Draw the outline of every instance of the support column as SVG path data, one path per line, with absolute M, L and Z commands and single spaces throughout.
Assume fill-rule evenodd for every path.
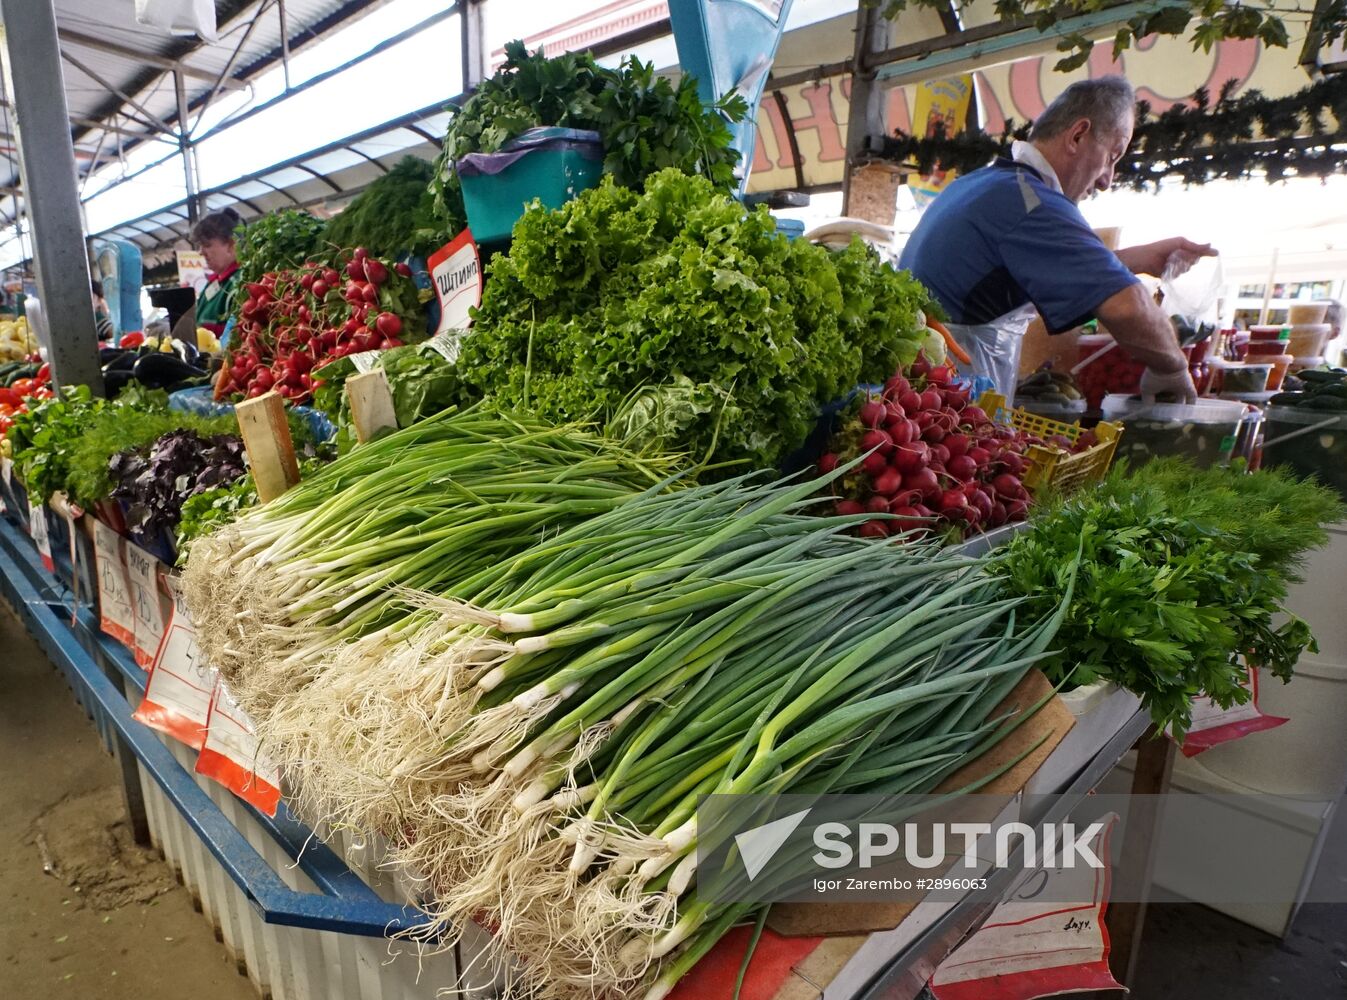
M 462 91 L 466 93 L 480 84 L 487 75 L 487 64 L 482 0 L 462 0 L 460 7 L 460 19 L 462 50 Z
M 53 0 L 0 0 L 0 11 L 3 15 L 4 74 L 15 105 L 20 169 L 32 228 L 37 282 L 49 335 L 49 359 L 55 384 L 85 384 L 101 396 L 103 388 L 91 294 L 89 261 L 81 220 L 76 167 L 67 108 Z
M 177 106 L 177 133 L 180 153 L 182 158 L 187 198 L 187 209 L 190 223 L 195 226 L 199 217 L 199 187 L 191 141 L 188 129 L 188 106 L 183 73 L 179 70 L 174 70 L 173 76 Z
M 887 29 L 887 23 L 881 12 L 881 4 L 863 3 L 858 8 L 849 102 L 843 188 L 843 215 L 852 215 L 853 175 L 868 151 L 868 139 L 873 134 L 882 134 L 884 129 L 873 61 L 874 54 L 883 47 L 881 42 Z M 885 224 L 893 224 L 891 217 Z

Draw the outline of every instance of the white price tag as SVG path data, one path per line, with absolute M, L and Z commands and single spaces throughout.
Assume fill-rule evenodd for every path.
M 43 566 L 49 571 L 54 571 L 54 563 L 51 550 L 45 509 L 43 505 L 34 503 L 30 498 L 29 505 L 29 533 L 40 555 Z
M 1026 873 L 1009 896 L 994 909 L 982 927 L 943 962 L 929 984 L 936 1000 L 1022 1000 L 1065 993 L 1120 989 L 1108 967 L 1109 940 L 1103 917 L 1108 900 L 1109 875 L 1109 835 L 1117 818 L 1116 813 L 1087 844 L 1104 865 L 1100 870 L 1082 863 L 1067 867 L 1042 868 Z
M 137 665 L 147 668 L 152 664 L 164 634 L 164 613 L 158 585 L 160 563 L 157 559 L 128 541 L 125 546 L 128 574 L 134 611 L 133 648 Z
M 119 535 L 101 521 L 94 520 L 96 569 L 101 631 L 130 647 L 134 648 L 134 615 L 126 566 L 122 552 L 123 541 Z
M 1250 734 L 1278 727 L 1290 720 L 1265 714 L 1258 705 L 1259 671 L 1246 665 L 1247 677 L 1243 686 L 1250 690 L 1251 696 L 1248 702 L 1223 709 L 1208 696 L 1196 696 L 1191 703 L 1192 723 L 1179 747 L 1186 757 L 1195 756 L 1214 746 L 1239 739 Z
M 348 355 L 348 359 L 353 363 L 358 373 L 363 374 L 367 373 L 375 368 L 380 352 L 378 351 L 366 351 Z
M 180 613 L 176 603 L 152 666 L 144 698 L 134 717 L 143 723 L 169 735 L 198 750 L 203 746 L 215 676 L 196 642 L 196 633 L 189 616 Z
M 280 770 L 260 750 L 253 722 L 236 702 L 223 681 L 217 677 L 209 715 L 207 736 L 196 765 L 196 771 L 214 779 L 248 802 L 270 815 L 274 815 L 280 798 Z
M 440 308 L 440 318 L 436 333 L 466 329 L 471 323 L 470 309 L 478 305 L 481 299 L 483 284 L 479 253 L 470 231 L 466 229 L 453 240 L 428 258 L 427 265 Z

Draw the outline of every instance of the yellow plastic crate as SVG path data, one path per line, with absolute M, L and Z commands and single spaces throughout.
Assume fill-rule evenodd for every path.
M 1123 428 L 1120 424 L 1100 421 L 1094 429 L 1099 443 L 1083 452 L 1072 454 L 1057 447 L 1030 445 L 1026 454 L 1028 465 L 1023 481 L 1027 489 L 1035 492 L 1045 487 L 1063 493 L 1068 493 L 1084 485 L 1101 480 L 1111 465 Z M 1003 395 L 990 391 L 983 394 L 976 404 L 995 421 L 1009 424 L 1022 432 L 1044 438 L 1054 435 L 1061 435 L 1075 442 L 1083 432 L 1079 424 L 1070 424 L 1048 418 L 1020 409 L 1009 408 Z

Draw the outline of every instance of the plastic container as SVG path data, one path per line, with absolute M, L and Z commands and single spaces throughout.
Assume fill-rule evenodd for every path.
M 1262 459 L 1263 465 L 1287 467 L 1301 477 L 1313 475 L 1347 499 L 1347 413 L 1305 408 L 1272 405 L 1266 410 Z
M 1113 394 L 1133 395 L 1140 392 L 1140 382 L 1146 366 L 1132 359 L 1108 334 L 1081 335 L 1078 342 L 1080 363 L 1071 371 L 1090 409 L 1098 409 L 1106 395 Z M 1196 345 L 1186 345 L 1181 348 L 1186 357 L 1191 358 Z
M 1292 326 L 1324 323 L 1329 303 L 1325 302 L 1291 304 L 1288 311 L 1288 321 Z
M 1133 394 L 1140 391 L 1140 381 L 1146 366 L 1132 360 L 1109 334 L 1086 334 L 1078 339 L 1079 364 L 1072 371 L 1090 409 L 1098 409 L 1106 395 L 1113 393 Z
M 1016 407 L 1035 415 L 1058 421 L 1070 423 L 1079 421 L 1086 413 L 1088 408 L 1085 399 L 1077 400 L 1064 404 L 1043 401 L 1030 398 L 1022 399 L 1016 399 Z
M 1205 398 L 1194 404 L 1146 403 L 1135 397 L 1124 395 L 1110 395 L 1103 402 L 1103 416 L 1106 421 L 1123 423 L 1125 431 L 1119 450 L 1120 454 L 1142 459 L 1154 456 L 1178 455 L 1187 458 L 1199 467 L 1208 467 L 1226 461 L 1233 451 L 1238 431 L 1246 409 L 1244 403 Z
M 1266 390 L 1273 367 L 1272 363 L 1251 362 L 1213 362 L 1212 391 L 1218 394 L 1227 393 L 1258 393 Z
M 1273 340 L 1269 341 L 1250 341 L 1248 347 L 1247 360 L 1256 361 L 1261 361 L 1271 356 L 1277 356 L 1287 352 L 1288 341 Z
M 464 155 L 455 165 L 460 179 L 469 228 L 478 243 L 498 242 L 509 238 L 515 223 L 535 197 L 547 208 L 558 208 L 584 190 L 597 186 L 602 173 L 603 147 L 598 132 L 552 127 L 531 128 L 504 145 L 499 153 L 476 153 Z
M 1268 378 L 1266 388 L 1275 391 L 1280 389 L 1291 365 L 1296 359 L 1290 354 L 1279 355 L 1264 359 L 1272 364 L 1272 370 Z
M 1293 374 L 1296 371 L 1312 368 L 1317 368 L 1326 365 L 1326 358 L 1322 356 L 1315 356 L 1311 357 L 1295 357 L 1289 369 Z
M 1286 352 L 1297 357 L 1306 356 L 1322 356 L 1332 330 L 1332 325 L 1320 323 L 1295 326 L 1290 328 L 1288 348 Z
M 1230 341 L 1230 349 L 1236 359 L 1240 360 L 1244 360 L 1248 354 L 1251 335 L 1248 331 L 1236 331 Z
M 1251 340 L 1273 340 L 1284 339 L 1289 336 L 1288 327 L 1278 324 L 1267 324 L 1265 325 L 1254 325 L 1249 327 L 1248 331 Z

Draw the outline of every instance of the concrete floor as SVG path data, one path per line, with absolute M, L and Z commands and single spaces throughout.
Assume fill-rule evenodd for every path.
M 8 845 L 0 872 L 0 997 L 4 1000 L 256 1000 L 255 990 L 227 959 L 211 928 L 156 853 L 136 847 L 127 831 L 117 769 L 62 679 L 7 606 L 0 602 L 0 843 Z
M 135 847 L 126 830 L 116 768 L 61 678 L 6 605 L 0 602 L 0 840 L 11 846 L 0 872 L 0 989 L 1 1000 L 44 1000 L 63 997 L 101 1000 L 255 1000 L 254 988 L 238 973 L 187 894 L 157 854 Z M 1149 908 L 1141 971 L 1130 996 L 1139 1000 L 1326 1000 L 1347 997 L 1347 905 L 1306 905 L 1284 943 L 1196 904 L 1162 903 Z M 1347 884 L 1347 812 L 1340 812 L 1317 876 Z

